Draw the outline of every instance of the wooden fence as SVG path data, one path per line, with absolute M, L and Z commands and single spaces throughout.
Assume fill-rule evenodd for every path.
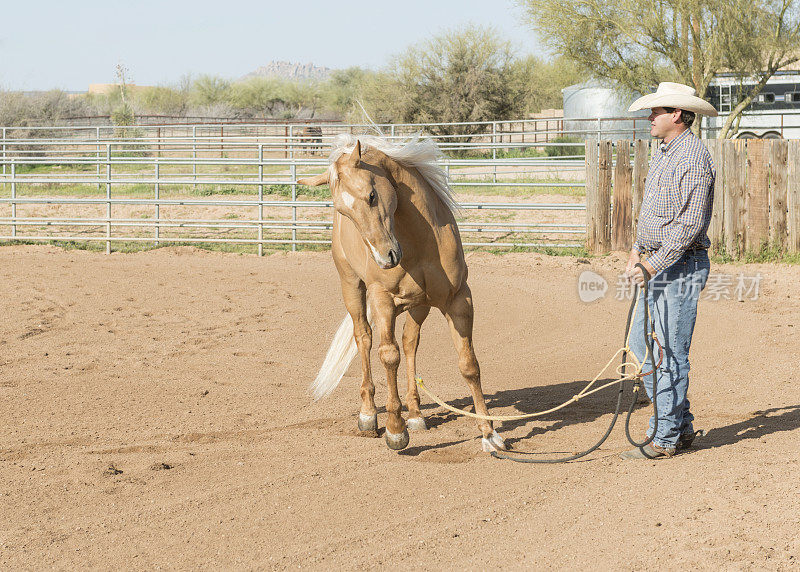
M 712 218 L 708 233 L 714 251 L 723 249 L 734 257 L 769 246 L 791 253 L 800 252 L 800 140 L 749 140 L 704 140 L 716 168 L 716 179 Z M 622 140 L 613 145 L 611 141 L 586 141 L 587 250 L 596 253 L 606 253 L 612 250 L 630 250 L 634 240 L 651 150 L 656 142 L 641 140 L 632 141 Z

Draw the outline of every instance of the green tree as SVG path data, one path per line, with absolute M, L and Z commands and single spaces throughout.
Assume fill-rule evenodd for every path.
M 193 82 L 189 90 L 189 102 L 194 105 L 213 105 L 226 102 L 229 96 L 230 86 L 229 82 L 217 76 L 203 75 Z
M 379 101 L 371 101 L 371 105 L 381 104 L 385 109 L 390 109 L 396 120 L 412 123 L 467 122 L 482 122 L 507 119 L 522 113 L 525 101 L 524 94 L 515 82 L 514 51 L 510 43 L 502 39 L 493 28 L 470 26 L 449 31 L 410 48 L 394 60 L 388 71 L 391 80 L 382 87 Z M 486 130 L 486 125 L 434 126 L 432 131 L 444 134 L 460 133 L 476 134 Z
M 710 82 L 719 72 L 728 71 L 755 80 L 755 85 L 741 85 L 739 99 L 725 123 L 720 134 L 723 138 L 733 135 L 735 122 L 776 71 L 798 60 L 800 39 L 800 0 L 518 0 L 530 24 L 551 48 L 597 78 L 612 80 L 633 91 L 648 92 L 660 81 L 671 80 L 695 86 L 700 97 L 707 97 Z
M 268 118 L 273 116 L 277 109 L 281 109 L 285 98 L 285 84 L 279 80 L 261 77 L 255 77 L 232 85 L 228 91 L 229 101 L 233 107 L 248 114 Z
M 324 106 L 345 115 L 353 111 L 357 106 L 357 102 L 362 96 L 361 90 L 370 77 L 376 73 L 357 67 L 351 67 L 343 70 L 334 70 L 329 78 L 322 87 L 322 100 Z
M 347 119 L 352 122 L 356 123 L 364 121 L 364 110 L 368 113 L 371 119 L 379 124 L 404 122 L 404 118 L 402 114 L 399 93 L 402 87 L 396 77 L 387 71 L 380 71 L 366 74 L 353 86 L 354 90 L 351 97 Z
M 188 104 L 188 93 L 185 91 L 164 86 L 157 86 L 134 92 L 133 98 L 138 109 L 142 109 L 147 113 L 163 114 L 180 116 L 186 112 Z
M 544 109 L 561 108 L 563 104 L 562 88 L 581 82 L 584 76 L 575 63 L 563 57 L 558 57 L 551 61 L 544 61 L 534 56 L 528 56 L 515 61 L 512 68 L 512 90 L 521 92 L 524 101 L 523 108 L 526 113 L 540 112 Z
M 298 117 L 304 109 L 309 110 L 310 118 L 314 118 L 317 110 L 322 104 L 324 100 L 324 88 L 322 83 L 312 80 L 285 82 L 283 89 L 283 95 L 288 117 Z

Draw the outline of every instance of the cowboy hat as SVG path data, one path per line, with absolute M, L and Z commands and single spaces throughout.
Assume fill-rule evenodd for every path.
M 655 93 L 642 96 L 632 103 L 628 111 L 631 112 L 649 108 L 662 107 L 675 108 L 709 116 L 718 116 L 717 110 L 708 102 L 696 96 L 696 90 L 689 86 L 671 82 L 661 82 Z

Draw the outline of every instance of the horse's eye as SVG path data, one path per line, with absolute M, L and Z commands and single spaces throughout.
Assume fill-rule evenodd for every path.
M 370 206 L 374 206 L 376 197 L 376 194 L 374 190 L 370 192 L 369 199 L 369 204 Z

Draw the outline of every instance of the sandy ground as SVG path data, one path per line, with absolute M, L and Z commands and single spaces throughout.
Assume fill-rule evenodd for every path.
M 0 569 L 306 568 L 633 569 L 797 569 L 800 558 L 800 389 L 796 381 L 800 340 L 800 290 L 797 266 L 715 266 L 716 274 L 761 276 L 758 300 L 702 300 L 694 345 L 691 396 L 698 425 L 708 433 L 691 452 L 663 461 L 622 462 L 616 455 L 626 447 L 621 427 L 589 460 L 563 465 L 524 465 L 495 460 L 482 453 L 475 423 L 424 402 L 431 430 L 413 434 L 409 448 L 400 453 L 389 451 L 382 440 L 357 433 L 358 367 L 354 364 L 330 399 L 313 404 L 306 393 L 343 313 L 335 271 L 327 253 L 276 254 L 264 258 L 175 248 L 112 256 L 45 246 L 0 247 L 0 270 L 4 316 L 0 341 Z M 532 254 L 493 255 L 469 254 L 470 278 L 477 309 L 475 341 L 490 407 L 497 413 L 529 412 L 552 406 L 575 394 L 619 346 L 627 303 L 613 299 L 615 280 L 624 263 L 618 255 L 589 261 Z M 613 391 L 536 421 L 507 423 L 498 429 L 516 449 L 544 455 L 580 450 L 602 434 L 612 411 Z M 457 406 L 468 403 L 442 316 L 433 313 L 424 326 L 418 369 L 431 387 Z M 610 281 L 609 295 L 589 305 L 578 300 L 577 275 L 590 268 Z M 379 404 L 386 403 L 382 369 L 374 356 Z M 649 410 L 641 407 L 633 422 L 641 434 Z

